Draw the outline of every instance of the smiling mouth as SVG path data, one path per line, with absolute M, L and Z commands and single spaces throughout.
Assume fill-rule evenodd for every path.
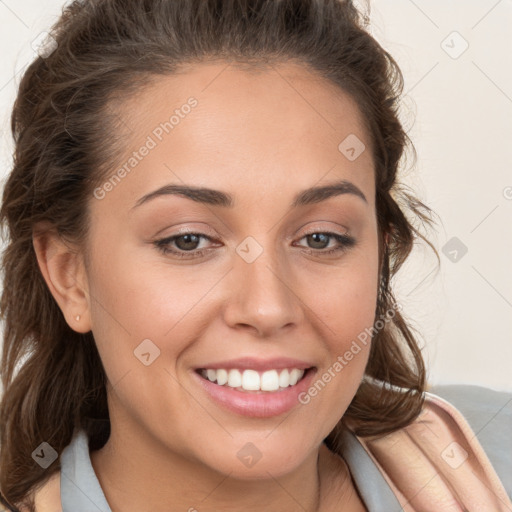
M 315 367 L 311 367 L 306 369 L 293 368 L 268 370 L 263 372 L 249 369 L 244 370 L 232 369 L 213 369 L 199 368 L 196 371 L 202 378 L 220 386 L 247 393 L 269 393 L 282 391 L 290 387 L 297 385 Z

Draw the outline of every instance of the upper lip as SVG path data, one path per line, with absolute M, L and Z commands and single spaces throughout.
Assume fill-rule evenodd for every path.
M 258 371 L 263 371 L 275 369 L 295 368 L 302 369 L 307 369 L 315 366 L 309 362 L 303 361 L 297 359 L 285 357 L 281 357 L 270 359 L 263 359 L 252 357 L 243 357 L 239 358 L 209 363 L 198 367 L 195 369 L 242 369 L 240 370 L 252 369 Z

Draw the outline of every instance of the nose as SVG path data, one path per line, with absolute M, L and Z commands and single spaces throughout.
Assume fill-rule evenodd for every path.
M 279 335 L 280 331 L 293 328 L 300 324 L 304 316 L 303 303 L 299 295 L 291 267 L 285 261 L 281 260 L 268 250 L 263 250 L 262 254 L 253 262 L 249 263 L 237 255 L 235 258 L 234 267 L 230 273 L 230 281 L 228 285 L 229 293 L 224 309 L 224 319 L 229 326 L 236 329 L 244 329 L 252 332 L 260 337 L 270 337 Z

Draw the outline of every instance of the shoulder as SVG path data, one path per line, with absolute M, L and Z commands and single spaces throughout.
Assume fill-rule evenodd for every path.
M 512 497 L 512 461 L 510 455 L 512 451 L 512 438 L 509 434 L 512 430 L 512 393 L 494 390 L 480 386 L 468 385 L 445 385 L 432 387 L 431 392 L 447 401 L 456 408 L 467 421 L 501 480 L 508 494 Z
M 503 510 L 503 503 L 511 503 L 503 484 L 474 430 L 464 415 L 449 401 L 429 391 L 425 396 L 425 403 L 421 414 L 410 425 L 384 436 L 359 439 L 386 479 L 401 502 L 413 506 L 422 510 L 450 510 L 450 506 L 462 504 L 472 510 L 476 503 L 495 504 L 495 510 Z M 498 397 L 492 390 L 480 389 L 480 396 L 475 389 L 464 389 L 451 390 L 465 396 L 476 414 L 492 395 L 494 408 L 499 400 L 504 401 L 494 412 L 495 416 L 505 409 L 507 404 L 512 404 L 512 395 Z M 479 426 L 480 430 L 492 422 L 492 418 L 488 418 Z M 432 390 L 447 395 L 448 386 L 441 390 L 437 388 Z M 434 501 L 438 508 L 431 508 Z

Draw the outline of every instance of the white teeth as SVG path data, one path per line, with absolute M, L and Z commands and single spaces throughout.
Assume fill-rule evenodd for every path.
M 251 391 L 255 391 L 260 390 L 260 377 L 257 371 L 251 370 L 245 370 L 242 375 L 242 385 L 243 389 Z
M 234 388 L 242 386 L 242 376 L 239 370 L 233 369 L 228 372 L 228 378 L 227 385 Z
M 305 371 L 295 368 L 289 369 L 279 370 L 269 370 L 261 373 L 254 370 L 247 370 L 241 371 L 237 369 L 232 369 L 228 370 L 224 369 L 208 369 L 200 371 L 203 377 L 222 386 L 225 385 L 229 387 L 238 389 L 240 391 L 277 391 L 295 385 L 304 375 Z
M 271 371 L 266 371 L 262 374 L 261 379 L 261 391 L 274 391 L 278 390 L 280 386 L 278 374 L 276 370 L 269 370 Z M 286 385 L 281 387 L 287 387 Z M 283 370 L 286 371 L 288 370 Z M 283 382 L 284 384 L 284 379 Z
M 228 373 L 227 371 L 223 369 L 216 370 L 217 384 L 222 385 L 226 384 L 228 381 Z
M 297 369 L 292 369 L 292 370 L 289 377 L 290 385 L 295 385 L 297 382 L 302 376 L 304 372 L 300 372 L 302 371 Z
M 289 381 L 289 371 L 286 369 L 282 371 L 279 376 L 279 386 L 284 388 L 285 387 L 289 386 L 290 382 Z

